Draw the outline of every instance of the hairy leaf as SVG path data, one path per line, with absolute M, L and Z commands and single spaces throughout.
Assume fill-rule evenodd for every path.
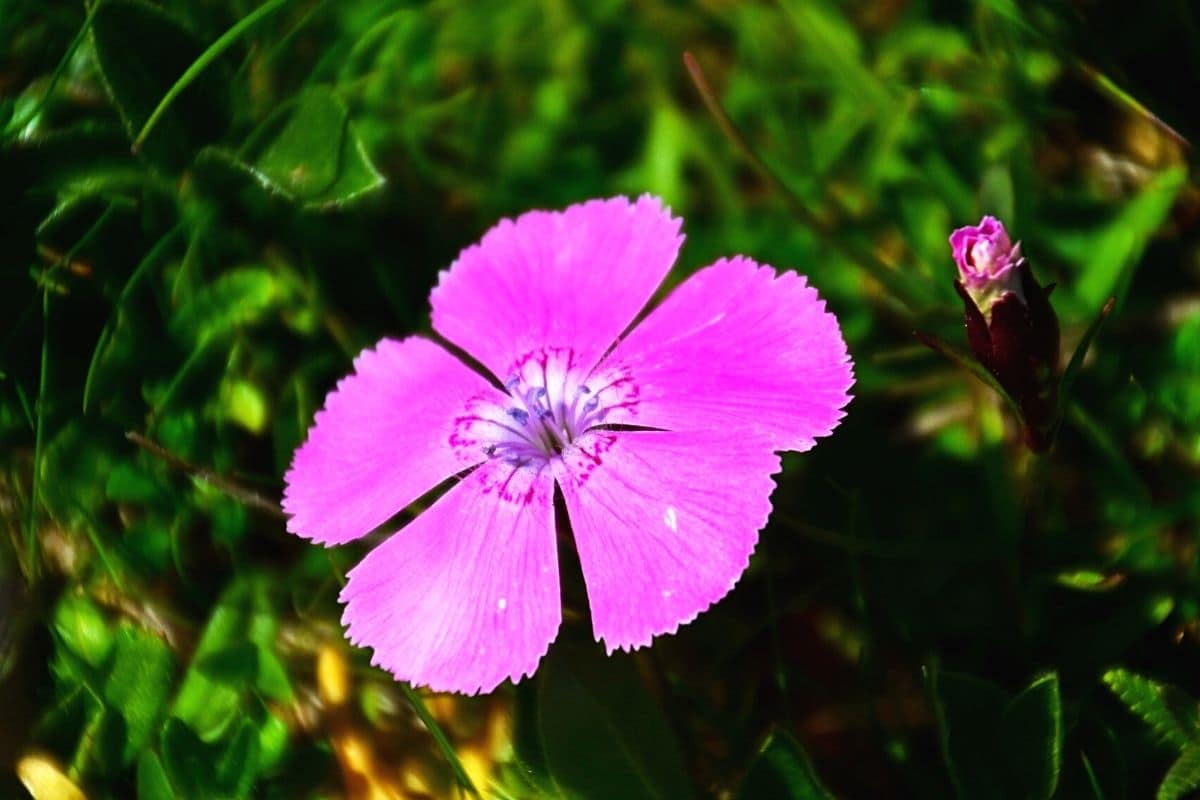
M 1102 679 L 1127 708 L 1143 720 L 1161 740 L 1181 749 L 1200 740 L 1200 708 L 1194 700 L 1181 690 L 1127 670 L 1118 668 L 1107 671 Z

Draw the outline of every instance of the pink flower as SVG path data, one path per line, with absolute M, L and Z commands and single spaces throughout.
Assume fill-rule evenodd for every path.
M 443 273 L 431 296 L 433 329 L 476 359 L 496 380 L 477 372 L 428 338 L 385 339 L 356 358 L 353 372 L 331 392 L 287 474 L 284 502 L 290 532 L 329 546 L 357 539 L 451 476 L 462 475 L 431 507 L 367 555 L 351 572 L 341 596 L 349 639 L 374 648 L 373 662 L 401 679 L 440 690 L 474 693 L 532 674 L 560 627 L 561 611 L 553 495 L 561 490 L 586 582 L 594 633 L 612 650 L 639 647 L 693 619 L 728 592 L 743 572 L 769 514 L 779 450 L 806 450 L 838 425 L 853 380 L 851 363 L 836 320 L 803 277 L 735 257 L 701 269 L 628 331 L 667 274 L 682 243 L 680 224 L 656 198 L 592 200 L 559 212 L 533 211 L 498 224 Z
M 960 228 L 951 233 L 950 241 L 962 284 L 985 316 L 990 318 L 991 306 L 1006 293 L 1011 292 L 1024 302 L 1019 267 L 1023 260 L 1020 251 L 1020 243 L 1013 245 L 1003 224 L 993 216 L 984 216 L 979 225 Z

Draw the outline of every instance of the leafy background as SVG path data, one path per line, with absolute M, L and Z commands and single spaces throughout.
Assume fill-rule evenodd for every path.
M 886 0 L 743 2 L 253 0 L 0 0 L 0 709 L 0 796 L 39 798 L 573 797 L 874 798 L 1182 798 L 1200 787 L 1198 520 L 1200 513 L 1200 197 L 1191 179 L 1200 21 L 1188 2 Z M 659 193 L 686 219 L 687 242 L 672 281 L 735 251 L 810 275 L 841 319 L 857 365 L 856 397 L 840 430 L 810 453 L 786 457 L 772 516 L 747 574 L 728 598 L 687 628 L 632 656 L 603 657 L 589 636 L 578 574 L 568 569 L 565 629 L 534 678 L 477 699 L 428 695 L 393 682 L 342 641 L 335 598 L 341 578 L 370 542 L 325 552 L 286 534 L 276 506 L 282 472 L 324 395 L 359 350 L 382 336 L 428 330 L 427 294 L 441 268 L 500 217 L 599 195 Z M 916 330 L 963 344 L 946 235 L 988 211 L 1003 217 L 1053 294 L 1068 357 L 1111 295 L 1116 305 L 1081 366 L 1054 451 L 1031 456 L 1001 400 L 967 371 L 916 341 Z

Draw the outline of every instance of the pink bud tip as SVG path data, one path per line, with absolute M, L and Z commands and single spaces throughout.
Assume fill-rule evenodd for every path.
M 993 216 L 984 216 L 977 226 L 968 226 L 956 229 L 949 238 L 962 283 L 986 317 L 993 303 L 1009 292 L 1015 293 L 1024 303 L 1019 272 L 1021 262 L 1020 243 L 1013 244 L 1003 224 Z

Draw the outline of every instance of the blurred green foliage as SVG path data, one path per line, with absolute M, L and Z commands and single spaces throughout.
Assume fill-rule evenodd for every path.
M 60 797 L 66 779 L 92 798 L 553 797 L 1181 798 L 1200 787 L 1198 524 L 1200 500 L 1200 201 L 1190 170 L 1200 27 L 1189 4 L 927 0 L 393 2 L 386 0 L 0 0 L 0 704 L 0 796 Z M 771 519 L 748 573 L 725 602 L 647 651 L 603 659 L 587 636 L 577 575 L 568 574 L 566 628 L 535 677 L 484 699 L 429 697 L 398 686 L 341 641 L 336 593 L 365 544 L 325 552 L 286 534 L 276 505 L 281 476 L 323 397 L 359 349 L 383 336 L 428 330 L 427 296 L 439 270 L 500 217 L 603 195 L 659 193 L 684 217 L 688 240 L 672 283 L 719 256 L 737 252 L 808 275 L 841 319 L 857 365 L 856 397 L 840 430 L 809 454 L 786 457 Z M 1068 356 L 1112 296 L 1116 307 L 1078 368 L 1056 449 L 1042 458 L 1024 452 L 1010 414 L 988 386 L 913 338 L 914 331 L 963 342 L 947 234 L 987 212 L 1002 217 L 1053 294 Z M 734 128 L 723 131 L 683 67 L 690 50 Z

